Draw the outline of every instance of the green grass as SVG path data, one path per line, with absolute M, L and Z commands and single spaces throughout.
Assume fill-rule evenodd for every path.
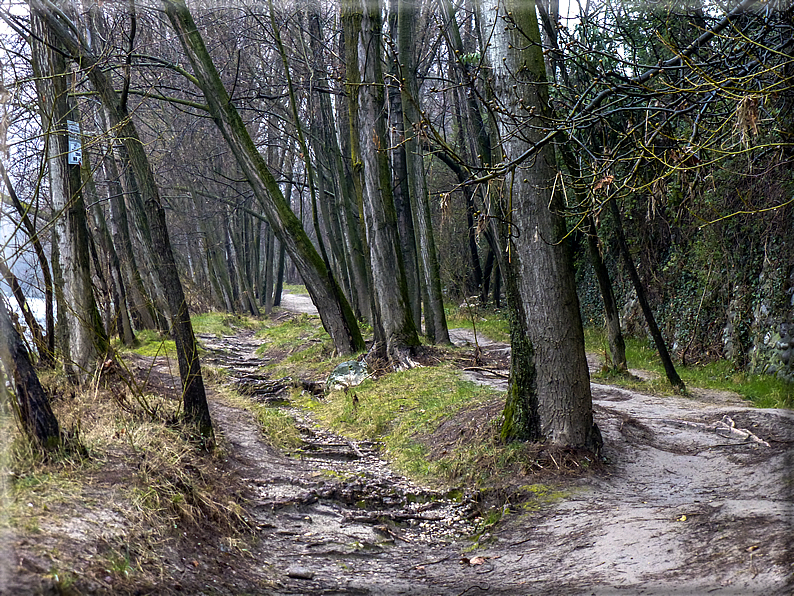
M 161 356 L 165 356 L 176 359 L 177 355 L 175 342 L 155 330 L 140 330 L 136 332 L 136 338 L 137 346 L 130 348 L 126 347 L 121 344 L 118 339 L 113 341 L 113 348 L 119 352 L 130 351 L 142 356 L 150 357 Z
M 304 285 L 294 284 L 283 284 L 283 292 L 286 293 L 301 295 L 308 295 L 308 291 L 306 289 Z
M 460 328 L 475 329 L 477 334 L 486 337 L 491 340 L 509 342 L 510 336 L 509 323 L 504 309 L 497 309 L 492 306 L 483 307 L 477 303 L 473 302 L 463 307 L 451 305 L 445 305 L 445 312 L 449 328 Z
M 226 387 L 218 387 L 217 391 L 223 394 L 226 400 L 232 405 L 252 412 L 268 442 L 273 447 L 289 453 L 296 450 L 302 446 L 303 441 L 292 417 L 281 408 L 258 403 Z
M 676 365 L 676 370 L 688 388 L 697 388 L 736 392 L 744 398 L 750 400 L 756 407 L 771 408 L 794 408 L 794 383 L 790 383 L 773 376 L 753 374 L 735 370 L 730 362 L 722 360 L 700 365 L 688 366 Z M 595 378 L 635 388 L 649 389 L 660 392 L 671 392 L 664 370 L 655 348 L 646 340 L 634 338 L 626 338 L 627 361 L 630 368 L 644 370 L 654 373 L 658 378 L 651 381 L 638 381 L 610 375 L 596 374 Z M 607 343 L 604 330 L 599 328 L 589 328 L 585 330 L 586 351 L 605 355 L 607 348 Z
M 296 378 L 326 376 L 338 364 L 356 356 L 336 356 L 332 340 L 322 326 L 319 317 L 301 314 L 285 322 L 263 321 L 264 328 L 257 332 L 256 337 L 262 340 L 262 344 L 257 350 L 258 355 L 273 353 L 276 357 L 274 362 L 264 367 L 264 371 L 276 378 L 291 376 Z
M 323 401 L 308 397 L 297 397 L 299 404 L 309 410 L 324 424 L 343 435 L 360 440 L 382 441 L 386 455 L 403 473 L 422 480 L 442 484 L 447 480 L 453 480 L 453 457 L 461 457 L 459 453 L 433 461 L 428 457 L 431 449 L 418 438 L 430 434 L 445 420 L 466 408 L 485 403 L 495 398 L 497 394 L 492 390 L 462 380 L 458 371 L 448 366 L 418 368 L 387 374 L 376 380 L 370 379 L 347 392 L 334 391 Z M 467 457 L 476 458 L 477 454 L 472 452 Z M 353 395 L 358 399 L 354 404 Z
M 219 336 L 238 334 L 240 330 L 255 330 L 260 328 L 263 324 L 262 322 L 249 316 L 239 315 L 217 312 L 202 314 L 192 316 L 191 319 L 195 333 L 208 334 Z

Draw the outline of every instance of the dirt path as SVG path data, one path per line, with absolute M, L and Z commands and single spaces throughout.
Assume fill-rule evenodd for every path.
M 542 512 L 507 514 L 484 549 L 464 555 L 471 543 L 460 538 L 472 529 L 470 504 L 442 498 L 392 473 L 372 445 L 356 444 L 317 428 L 302 412 L 292 410 L 307 446 L 299 458 L 285 456 L 266 446 L 250 414 L 214 401 L 213 417 L 233 446 L 233 463 L 257 496 L 255 509 L 264 544 L 254 558 L 267 574 L 275 574 L 274 594 L 648 594 L 739 594 L 790 595 L 792 506 L 791 466 L 794 417 L 790 412 L 750 408 L 731 395 L 700 392 L 696 398 L 654 397 L 593 383 L 596 418 L 605 440 L 604 454 L 609 462 L 604 472 L 574 482 L 560 502 Z M 233 367 L 239 371 L 256 366 L 254 338 L 239 337 L 214 347 L 227 350 Z M 469 371 L 471 380 L 498 386 L 505 383 L 501 376 Z M 473 341 L 470 331 L 452 330 L 453 342 Z M 480 340 L 483 350 L 510 350 L 506 345 Z M 383 518 L 408 524 L 398 530 L 380 523 Z

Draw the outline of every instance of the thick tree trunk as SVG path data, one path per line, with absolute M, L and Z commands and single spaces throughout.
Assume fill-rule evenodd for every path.
M 70 103 L 67 93 L 67 66 L 62 54 L 57 50 L 58 44 L 51 25 L 34 14 L 32 46 L 42 120 L 42 128 L 45 132 L 50 180 L 50 190 L 56 219 L 54 241 L 58 246 L 59 271 L 63 284 L 59 291 L 56 287 L 62 356 L 67 377 L 81 384 L 94 373 L 97 360 L 107 352 L 109 346 L 95 300 L 91 281 L 89 245 L 85 207 L 83 199 L 80 166 L 68 164 L 69 147 L 67 133 L 67 120 L 79 121 L 79 114 Z
M 397 231 L 397 219 L 391 189 L 384 95 L 384 81 L 381 66 L 381 41 L 382 37 L 380 3 L 366 1 L 364 5 L 361 32 L 358 42 L 359 69 L 364 80 L 359 92 L 358 126 L 365 185 L 364 216 L 371 259 L 375 303 L 382 327 L 384 345 L 379 347 L 380 354 L 395 362 L 405 364 L 408 353 L 420 344 L 411 311 Z
M 505 260 L 511 263 L 504 280 L 508 284 L 516 283 L 522 309 L 512 308 L 523 319 L 534 353 L 535 383 L 519 378 L 511 378 L 511 393 L 505 412 L 503 436 L 542 438 L 553 444 L 577 447 L 598 448 L 593 422 L 588 368 L 585 356 L 583 332 L 570 252 L 565 237 L 565 222 L 555 211 L 559 206 L 559 196 L 550 196 L 555 176 L 553 147 L 549 145 L 505 180 L 503 201 L 510 242 Z M 508 114 L 499 123 L 506 161 L 527 151 L 540 136 L 544 122 L 540 117 L 548 113 L 545 70 L 534 4 L 511 0 L 505 2 L 487 0 L 482 5 L 481 22 L 484 37 L 491 39 L 485 51 L 492 70 L 490 85 L 500 106 L 499 114 Z M 507 294 L 514 301 L 513 291 Z
M 403 112 L 403 99 L 401 93 L 400 79 L 402 75 L 400 65 L 400 56 L 389 52 L 389 75 L 386 80 L 389 125 L 392 137 L 389 144 L 392 148 L 391 153 L 393 199 L 395 207 L 399 237 L 412 316 L 417 326 L 421 331 L 422 309 L 422 286 L 420 282 L 420 268 L 417 252 L 417 241 L 412 210 L 411 192 L 409 185 L 408 157 L 406 151 L 405 118 Z M 393 46 L 398 47 L 398 0 L 389 0 L 389 28 L 391 32 Z M 427 319 L 425 331 L 432 330 L 432 319 Z
M 59 425 L 33 367 L 22 339 L 14 326 L 4 303 L 0 299 L 0 358 L 9 383 L 16 395 L 13 409 L 25 433 L 45 450 L 52 450 L 61 443 Z M 0 394 L 4 393 L 6 381 L 1 379 Z
M 211 115 L 235 156 L 277 237 L 286 247 L 298 269 L 327 330 L 340 353 L 348 354 L 363 350 L 364 344 L 354 314 L 341 290 L 312 245 L 301 224 L 282 195 L 277 183 L 255 146 L 239 114 L 230 99 L 202 39 L 184 2 L 162 0 L 167 14 L 193 67 L 195 77 L 208 103 Z
M 621 215 L 614 198 L 610 198 L 608 202 L 610 211 L 612 215 L 619 248 L 624 264 L 637 294 L 638 299 L 667 376 L 669 382 L 676 390 L 685 393 L 686 388 L 675 368 L 660 330 L 656 322 L 643 285 L 630 253 L 623 228 Z
M 344 70 L 343 79 L 346 83 L 344 95 L 339 103 L 339 119 L 342 123 L 340 142 L 341 160 L 344 171 L 343 181 L 346 191 L 343 197 L 345 201 L 344 212 L 347 220 L 346 227 L 351 246 L 351 251 L 356 269 L 361 276 L 356 308 L 358 315 L 373 326 L 378 333 L 379 323 L 375 317 L 369 249 L 366 244 L 366 231 L 364 227 L 363 208 L 364 188 L 358 129 L 358 94 L 361 78 L 358 66 L 357 41 L 360 30 L 361 13 L 353 10 L 353 1 L 347 0 L 341 3 L 340 18 L 343 33 L 339 37 L 339 50 Z

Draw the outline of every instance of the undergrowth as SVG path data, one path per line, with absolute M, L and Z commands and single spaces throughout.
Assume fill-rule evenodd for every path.
M 133 397 L 129 388 L 113 377 L 65 393 L 65 385 L 57 374 L 41 375 L 65 437 L 64 448 L 45 455 L 31 445 L 6 415 L 0 417 L 4 432 L 0 475 L 7 480 L 3 489 L 3 517 L 0 521 L 0 532 L 43 537 L 40 545 L 25 554 L 48 590 L 63 594 L 92 592 L 132 593 L 140 588 L 149 593 L 173 570 L 164 570 L 163 548 L 180 550 L 189 533 L 216 536 L 215 540 L 238 540 L 249 535 L 249 524 L 242 497 L 231 488 L 236 484 L 223 468 L 224 451 L 221 446 L 208 454 L 178 422 L 180 402 L 177 396 L 149 395 Z
M 676 370 L 688 388 L 697 388 L 735 392 L 758 407 L 767 408 L 794 408 L 794 384 L 770 375 L 759 375 L 736 370 L 730 362 L 722 360 L 687 367 L 676 362 Z M 630 369 L 638 369 L 651 372 L 654 378 L 644 380 L 633 377 L 625 377 L 605 372 L 594 375 L 595 379 L 608 381 L 613 384 L 633 389 L 667 394 L 673 392 L 666 379 L 663 367 L 654 346 L 644 339 L 628 337 L 625 338 L 627 361 Z M 586 328 L 585 332 L 586 350 L 606 356 L 607 344 L 604 330 L 600 328 Z
M 511 484 L 518 475 L 535 473 L 552 462 L 541 447 L 521 443 L 503 444 L 498 437 L 498 424 L 504 397 L 495 390 L 474 384 L 461 378 L 458 370 L 445 365 L 394 372 L 372 379 L 346 391 L 333 391 L 324 399 L 319 400 L 305 394 L 297 398 L 299 405 L 312 412 L 321 422 L 340 434 L 356 439 L 382 442 L 385 457 L 400 471 L 413 478 L 428 484 L 446 487 L 463 485 L 483 490 L 496 490 L 499 486 Z M 562 467 L 572 463 L 563 455 L 557 458 Z
M 491 305 L 483 306 L 475 301 L 461 303 L 459 306 L 449 305 L 444 306 L 449 328 L 462 328 L 471 329 L 480 335 L 494 341 L 509 342 L 510 338 L 509 324 L 504 309 L 498 309 Z

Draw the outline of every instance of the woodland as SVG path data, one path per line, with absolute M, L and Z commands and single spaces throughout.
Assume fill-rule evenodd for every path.
M 541 510 L 567 498 L 571 490 L 519 489 L 498 474 L 476 480 L 461 462 L 430 478 L 464 493 L 422 493 L 429 503 L 453 502 L 442 516 L 408 509 L 381 515 L 388 500 L 380 493 L 394 480 L 374 472 L 376 455 L 392 462 L 399 448 L 373 446 L 399 426 L 392 421 L 375 431 L 349 422 L 368 411 L 369 390 L 332 390 L 322 382 L 338 363 L 365 362 L 371 383 L 400 378 L 407 387 L 438 364 L 462 368 L 474 383 L 502 391 L 496 402 L 444 403 L 426 428 L 422 461 L 447 457 L 430 446 L 466 411 L 477 411 L 450 445 L 486 443 L 502 454 L 485 468 L 505 471 L 521 460 L 524 488 L 533 474 L 607 474 L 621 440 L 644 446 L 639 434 L 619 434 L 636 413 L 605 405 L 650 377 L 635 354 L 652 354 L 652 394 L 670 398 L 664 413 L 653 399 L 629 393 L 647 417 L 679 421 L 681 441 L 697 443 L 694 428 L 742 439 L 742 449 L 767 449 L 769 486 L 785 460 L 794 390 L 794 7 L 786 0 L 646 2 L 603 0 L 562 4 L 557 0 L 301 0 L 272 2 L 4 0 L 0 4 L 0 174 L 0 251 L 2 396 L 4 495 L 20 490 L 21 479 L 81 472 L 124 451 L 143 471 L 170 439 L 184 446 L 161 474 L 174 492 L 155 490 L 135 507 L 170 512 L 141 524 L 174 523 L 229 534 L 229 549 L 244 557 L 251 534 L 282 523 L 245 513 L 252 494 L 203 494 L 196 486 L 224 486 L 226 473 L 272 485 L 290 474 L 308 486 L 310 474 L 273 451 L 294 449 L 272 435 L 296 424 L 306 442 L 368 463 L 374 489 L 356 493 L 347 475 L 330 493 L 312 484 L 313 497 L 266 497 L 274 511 L 337 499 L 366 502 L 367 513 L 345 513 L 347 524 L 479 519 L 467 532 L 481 538 L 496 526 L 486 507 L 506 512 L 519 492 Z M 131 556 L 128 533 L 124 565 L 103 564 L 95 583 L 69 582 L 38 564 L 33 571 L 50 584 L 24 584 L 24 590 L 63 593 L 110 590 L 160 594 L 174 570 L 154 573 L 146 557 L 159 550 L 151 534 Z M 776 594 L 789 541 L 764 558 L 758 593 Z M 110 404 L 127 421 L 101 449 L 88 440 Z M 271 579 L 245 577 L 240 593 L 295 593 Z M 721 421 L 685 417 L 687 399 L 701 403 Z M 449 594 L 468 591 L 471 579 L 450 570 Z M 316 572 L 292 565 L 284 572 L 292 581 L 313 581 Z M 338 418 L 306 395 L 347 404 Z M 228 463 L 236 448 L 269 466 Z M 159 438 L 143 449 L 132 423 Z M 775 509 L 769 535 L 776 541 L 782 515 Z M 312 305 L 283 304 L 305 291 Z M 113 538 L 96 552 L 123 553 Z M 275 329 L 294 334 L 290 346 L 279 341 Z M 19 514 L 0 524 L 19 529 Z M 487 438 L 472 427 L 481 415 Z M 413 594 L 410 582 L 393 590 Z

